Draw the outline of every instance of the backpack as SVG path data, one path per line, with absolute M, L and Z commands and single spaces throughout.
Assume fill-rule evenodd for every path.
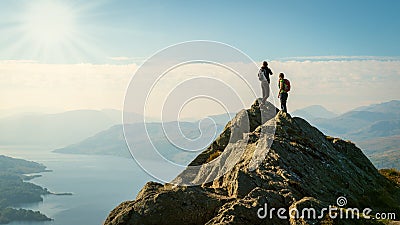
M 263 80 L 262 76 L 264 76 L 265 78 L 264 71 L 262 70 L 260 70 L 258 74 L 259 81 L 262 81 Z
M 284 79 L 284 90 L 285 92 L 289 92 L 291 88 L 290 81 L 288 79 Z
M 268 82 L 269 83 L 270 83 L 269 72 L 270 71 L 266 68 L 261 68 L 259 72 L 259 79 L 260 81 L 264 80 L 262 77 L 263 75 L 264 77 Z

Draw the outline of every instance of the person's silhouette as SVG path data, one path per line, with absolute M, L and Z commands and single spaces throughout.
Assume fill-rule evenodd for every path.
M 258 77 L 261 82 L 262 93 L 262 97 L 261 104 L 265 104 L 266 101 L 270 94 L 270 88 L 269 86 L 270 82 L 270 78 L 269 76 L 273 74 L 273 73 L 269 67 L 268 69 L 268 65 L 267 61 L 264 61 L 262 66 L 259 71 L 258 76 Z
M 280 98 L 281 108 L 281 110 L 287 113 L 287 104 L 288 94 L 287 85 L 284 78 L 284 74 L 282 73 L 280 73 L 279 76 L 279 84 L 278 82 L 279 87 L 279 91 L 278 98 Z

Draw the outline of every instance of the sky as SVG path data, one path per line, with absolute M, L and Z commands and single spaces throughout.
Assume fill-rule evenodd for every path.
M 221 1 L 121 1 L 101 0 L 97 1 L 57 0 L 2 0 L 0 4 L 0 111 L 16 109 L 30 110 L 43 109 L 47 111 L 108 108 L 123 109 L 124 97 L 130 81 L 140 66 L 159 51 L 177 43 L 194 40 L 209 40 L 224 43 L 238 49 L 252 59 L 258 66 L 262 60 L 270 60 L 270 66 L 275 73 L 285 72 L 292 83 L 293 89 L 289 98 L 289 111 L 315 104 L 320 104 L 335 112 L 343 112 L 363 105 L 398 99 L 399 94 L 400 56 L 400 13 L 400 2 L 388 0 L 378 1 Z M 219 110 L 211 110 L 205 102 L 197 104 L 189 104 L 192 108 L 185 116 L 198 116 L 221 113 Z M 196 71 L 195 75 L 220 76 L 205 65 L 191 69 Z M 168 86 L 172 80 L 182 82 L 187 78 L 182 69 L 180 75 L 178 70 L 171 74 Z M 258 88 L 256 74 L 244 74 L 247 81 Z M 252 98 L 243 97 L 246 105 L 252 104 Z M 165 87 L 159 86 L 159 96 L 163 95 Z M 236 85 L 239 95 L 246 92 Z M 160 112 L 148 112 L 153 116 Z M 161 105 L 162 101 L 151 103 Z M 262 92 L 256 88 L 258 96 Z M 228 100 L 225 104 L 234 104 Z

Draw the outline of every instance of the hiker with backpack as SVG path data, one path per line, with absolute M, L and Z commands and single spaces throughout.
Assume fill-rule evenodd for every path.
M 290 84 L 289 80 L 284 78 L 284 74 L 282 73 L 280 73 L 279 76 L 279 84 L 278 82 L 279 87 L 279 91 L 278 98 L 280 98 L 281 108 L 281 110 L 287 113 L 287 105 L 286 107 L 288 97 L 288 93 L 290 90 Z
M 261 104 L 264 105 L 266 101 L 269 96 L 270 92 L 270 88 L 269 86 L 270 82 L 270 78 L 269 76 L 273 74 L 270 68 L 268 68 L 268 64 L 267 61 L 264 61 L 262 66 L 259 71 L 258 76 L 258 77 L 261 82 L 262 93 L 262 97 Z

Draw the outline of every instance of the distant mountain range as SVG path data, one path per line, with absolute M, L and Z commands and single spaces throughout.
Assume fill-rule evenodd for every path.
M 131 157 L 126 145 L 121 124 L 122 112 L 117 110 L 78 110 L 52 114 L 26 114 L 12 117 L 0 118 L 0 144 L 5 145 L 41 145 L 58 147 L 57 152 L 79 154 L 98 154 Z M 400 164 L 395 154 L 399 152 L 400 140 L 400 101 L 394 100 L 393 101 L 361 107 L 355 109 L 340 115 L 333 113 L 321 106 L 314 105 L 293 112 L 292 115 L 304 118 L 327 135 L 348 139 L 360 146 L 377 166 L 381 167 L 383 161 L 388 161 L 383 165 L 392 165 L 400 169 Z M 193 155 L 186 152 L 177 153 L 166 138 L 159 123 L 152 122 L 149 136 L 154 139 L 157 146 L 169 157 L 176 157 L 185 162 L 191 159 Z M 183 130 L 195 137 L 199 133 L 198 121 L 193 121 L 181 123 Z M 216 131 L 220 132 L 227 122 L 233 118 L 232 114 L 210 116 L 218 125 Z M 138 148 L 146 149 L 153 146 L 144 146 L 142 140 L 147 137 L 145 133 L 137 131 L 134 140 Z M 133 113 L 129 115 L 130 126 L 135 132 L 135 123 L 142 121 L 142 116 Z M 212 120 L 203 120 L 203 128 L 211 131 L 211 124 Z M 170 128 L 176 126 L 176 121 L 163 124 Z
M 399 113 L 400 109 L 400 101 L 398 100 L 394 100 L 386 102 L 385 102 L 378 104 L 373 104 L 368 106 L 364 106 L 356 108 L 354 111 L 363 111 L 378 112 L 389 113 L 391 112 L 397 114 L 395 113 Z
M 127 124 L 124 128 L 129 134 L 131 146 L 137 149 L 144 149 L 137 154 L 142 154 L 143 157 L 146 157 L 146 152 L 155 149 L 167 159 L 185 165 L 196 157 L 199 152 L 193 151 L 183 151 L 175 145 L 186 148 L 203 150 L 202 147 L 205 147 L 215 139 L 223 129 L 225 123 L 231 118 L 228 116 L 218 115 L 209 120 L 189 122 L 180 122 L 154 123 L 156 122 L 146 124 L 147 133 L 142 131 L 142 124 L 138 123 Z M 70 145 L 66 147 L 54 150 L 54 152 L 72 154 L 89 154 L 112 155 L 126 157 L 131 157 L 130 153 L 124 138 L 123 125 L 116 125 L 78 143 Z M 193 140 L 199 138 L 194 142 L 187 141 L 185 138 Z M 152 143 L 145 141 L 150 137 Z
M 314 105 L 291 113 L 295 116 L 304 118 L 328 135 L 332 136 L 336 136 L 353 141 L 362 148 L 375 164 L 376 166 L 381 168 L 387 166 L 400 168 L 399 156 L 400 136 L 400 101 L 391 101 L 380 104 L 376 104 L 359 108 L 340 115 L 333 113 L 321 106 Z M 123 134 L 122 125 L 116 125 L 84 140 L 80 142 L 54 151 L 61 153 L 115 155 L 119 156 L 130 157 Z M 160 123 L 150 123 L 149 136 L 154 139 L 155 146 L 159 149 L 169 158 L 174 158 L 182 163 L 190 161 L 196 155 L 183 151 L 179 151 L 171 145 L 165 137 Z M 210 117 L 218 124 L 218 132 L 220 132 L 225 124 L 232 116 L 232 114 L 224 114 Z M 147 135 L 140 131 L 136 131 L 136 135 L 134 139 L 136 148 L 146 149 L 153 148 L 153 146 L 145 146 L 143 140 Z M 193 135 L 198 135 L 198 121 L 182 123 L 185 130 Z M 176 122 L 171 122 L 164 124 L 168 127 L 174 127 Z M 134 134 L 135 132 L 135 123 L 130 125 Z M 176 137 L 175 141 L 180 137 Z
M 355 109 L 340 115 L 335 115 L 334 113 L 327 110 L 321 106 L 312 106 L 302 109 L 294 111 L 292 115 L 301 117 L 306 119 L 325 133 L 354 141 L 360 141 L 380 137 L 385 137 L 400 134 L 400 101 L 393 100 L 393 101 L 361 107 Z
M 109 128 L 111 133 L 118 129 L 122 130 L 120 125 L 119 128 L 111 127 L 122 123 L 123 119 L 123 112 L 119 110 L 109 109 L 101 110 L 76 110 L 59 113 L 43 114 L 45 113 L 18 113 L 12 116 L 0 117 L 0 145 L 33 145 L 51 147 L 56 148 L 74 144 L 94 135 Z M 124 119 L 131 124 L 141 122 L 143 122 L 143 116 L 132 112 L 124 113 Z M 224 124 L 232 118 L 235 114 L 222 114 L 209 117 L 217 124 Z M 149 117 L 145 119 L 150 123 L 157 120 Z M 124 144 L 114 146 L 116 147 L 124 146 Z M 7 110 L 4 114 L 9 113 Z M 195 118 L 191 121 L 195 122 Z
M 0 143 L 3 145 L 33 145 L 56 146 L 61 146 L 75 143 L 82 140 L 87 137 L 95 134 L 100 131 L 108 128 L 113 125 L 121 123 L 121 112 L 116 110 L 76 110 L 61 113 L 49 114 L 24 114 L 16 116 L 5 117 L 0 119 Z
M 292 114 L 295 116 L 297 116 L 305 119 L 309 121 L 313 121 L 318 119 L 323 118 L 327 119 L 337 117 L 335 116 L 339 116 L 337 114 L 328 110 L 322 106 L 320 105 L 311 105 L 313 106 L 309 106 L 302 109 L 299 109 L 293 112 Z
M 308 118 L 309 122 L 328 135 L 339 137 L 353 141 L 362 148 L 378 168 L 391 167 L 395 167 L 400 168 L 400 164 L 399 159 L 400 153 L 400 101 L 394 100 L 392 101 L 360 107 L 340 115 L 331 117 L 332 113 L 320 106 L 309 107 L 293 112 L 294 115 Z M 322 112 L 321 116 L 318 115 L 318 111 Z

